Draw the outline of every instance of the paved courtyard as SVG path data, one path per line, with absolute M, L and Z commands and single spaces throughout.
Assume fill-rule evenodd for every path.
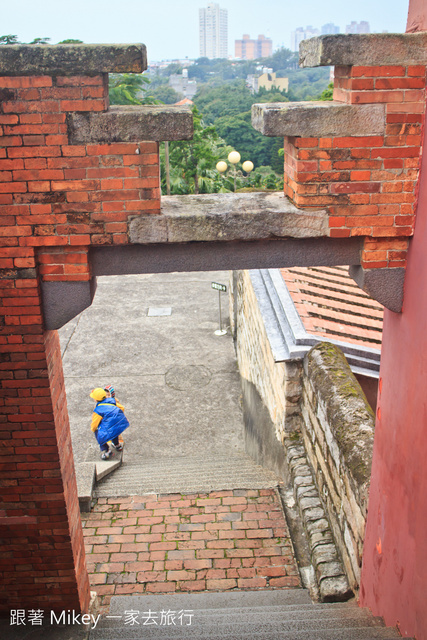
M 113 383 L 119 400 L 125 407 L 131 426 L 125 433 L 127 463 L 138 462 L 145 459 L 180 457 L 226 452 L 230 454 L 244 451 L 244 443 L 240 379 L 231 335 L 217 336 L 215 332 L 219 325 L 218 292 L 211 288 L 212 280 L 228 285 L 229 271 L 115 276 L 98 278 L 98 286 L 92 305 L 60 330 L 61 345 L 74 457 L 76 462 L 84 462 L 89 447 L 98 448 L 89 426 L 94 404 L 88 394 L 95 387 Z M 229 324 L 228 294 L 221 294 L 224 324 Z M 168 309 L 171 315 L 149 315 L 157 310 L 160 314 Z
M 121 498 L 99 498 L 90 514 L 83 514 L 87 561 L 91 585 L 101 599 L 101 605 L 105 611 L 112 595 L 120 595 L 233 590 L 301 587 L 300 580 L 287 527 L 277 493 L 274 489 L 256 490 L 238 490 L 220 491 L 207 494 L 133 496 Z

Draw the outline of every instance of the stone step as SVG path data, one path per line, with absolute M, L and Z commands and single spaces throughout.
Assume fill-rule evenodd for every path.
M 278 486 L 279 480 L 273 473 L 256 464 L 249 456 L 243 454 L 227 457 L 219 455 L 201 458 L 197 457 L 163 458 L 141 458 L 140 464 L 130 463 L 125 463 L 110 477 L 103 480 L 97 485 L 95 493 L 96 497 L 115 497 L 125 495 L 134 495 L 178 493 L 205 493 L 216 490 L 273 488 Z
M 121 596 L 111 596 L 110 612 L 119 613 L 130 607 L 142 608 L 169 607 L 175 609 L 186 609 L 190 608 L 208 610 L 220 610 L 239 607 L 251 609 L 256 606 L 263 607 L 286 606 L 314 606 L 307 589 L 297 588 L 299 589 L 275 590 L 262 589 L 255 591 L 242 591 L 191 593 L 185 593 Z M 352 603 L 345 603 L 345 606 L 350 607 Z
M 176 640 L 185 639 L 246 640 L 249 636 L 261 640 L 389 640 L 400 637 L 396 629 L 386 628 L 380 618 L 373 617 L 368 610 L 359 608 L 355 602 L 331 604 L 313 604 L 305 589 L 271 591 L 206 593 L 194 594 L 169 594 L 149 596 L 114 596 L 111 600 L 110 611 L 90 633 L 89 640 L 135 640 L 143 637 Z M 167 625 L 161 616 L 161 612 L 182 612 L 182 618 L 175 617 L 175 625 Z M 139 621 L 139 625 L 129 625 L 130 616 L 132 611 L 134 619 Z M 156 620 L 157 624 L 142 624 L 148 621 L 148 612 L 151 612 L 151 621 Z

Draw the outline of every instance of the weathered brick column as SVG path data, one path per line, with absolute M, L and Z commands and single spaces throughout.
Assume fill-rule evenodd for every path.
M 400 311 L 409 236 L 413 235 L 421 145 L 421 130 L 424 122 L 427 51 L 427 34 L 377 34 L 358 36 L 324 36 L 301 43 L 301 67 L 335 65 L 334 103 L 306 103 L 254 106 L 253 125 L 267 135 L 285 135 L 285 194 L 299 208 L 326 207 L 329 214 L 329 236 L 335 238 L 364 237 L 360 265 L 350 271 L 361 286 L 394 311 Z M 376 294 L 387 282 L 395 284 L 390 288 L 400 289 L 400 294 L 381 300 Z
M 49 47 L 5 46 L 0 49 L 0 338 L 0 425 L 2 446 L 0 456 L 0 577 L 3 589 L 0 599 L 0 613 L 14 608 L 87 610 L 90 595 L 87 575 L 60 350 L 55 329 L 91 303 L 94 291 L 89 258 L 89 246 L 127 244 L 129 217 L 160 212 L 159 142 L 159 122 L 165 119 L 164 108 L 125 110 L 125 123 L 121 119 L 122 110 L 108 108 L 108 72 L 142 72 L 146 67 L 145 47 L 140 45 L 58 46 Z M 91 122 L 85 132 L 91 140 L 77 144 L 74 138 L 84 127 L 83 118 L 92 115 L 105 116 L 101 127 Z M 187 137 L 191 136 L 191 114 L 183 114 L 187 125 Z M 74 123 L 73 115 L 80 119 L 80 125 Z

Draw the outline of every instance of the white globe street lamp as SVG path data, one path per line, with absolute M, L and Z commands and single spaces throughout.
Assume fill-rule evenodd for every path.
M 239 162 L 241 158 L 240 154 L 236 151 L 233 151 L 229 153 L 228 158 L 229 162 L 234 165 L 238 163 Z
M 229 153 L 228 158 L 229 162 L 234 165 L 234 192 L 236 192 L 236 164 L 240 161 L 241 157 L 239 153 L 237 151 L 233 151 Z
M 240 162 L 241 157 L 240 153 L 236 151 L 233 151 L 229 153 L 227 160 L 234 166 L 234 192 L 236 192 L 236 166 L 238 162 Z M 216 168 L 221 175 L 227 170 L 228 166 L 225 161 L 220 161 L 216 164 Z M 243 162 L 242 167 L 245 172 L 249 173 L 253 170 L 254 166 L 250 160 Z

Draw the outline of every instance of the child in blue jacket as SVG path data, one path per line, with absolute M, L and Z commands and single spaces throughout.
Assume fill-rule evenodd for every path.
M 95 388 L 90 394 L 91 398 L 96 401 L 96 406 L 92 415 L 91 428 L 95 435 L 101 450 L 101 459 L 107 460 L 112 454 L 107 441 L 111 441 L 115 450 L 120 451 L 123 449 L 123 445 L 119 443 L 119 435 L 130 425 L 124 413 L 124 407 L 117 401 L 115 397 L 107 397 L 110 395 L 105 389 L 99 388 Z

